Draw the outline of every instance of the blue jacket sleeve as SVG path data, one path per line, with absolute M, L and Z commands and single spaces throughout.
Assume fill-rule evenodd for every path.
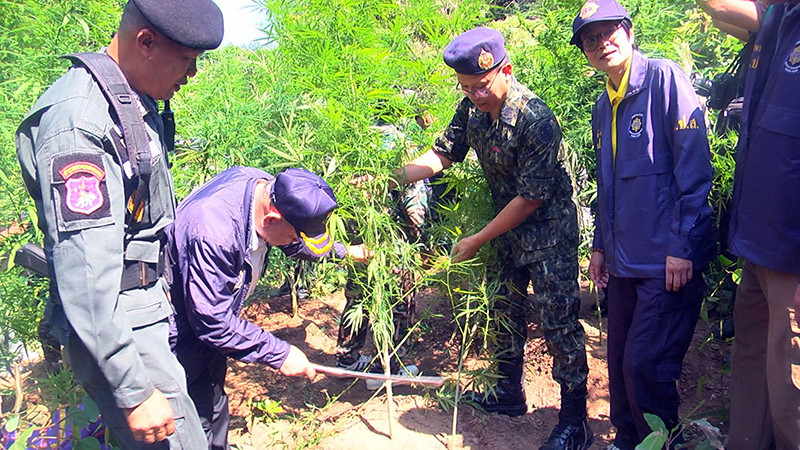
M 186 308 L 189 321 L 196 337 L 206 344 L 233 358 L 250 363 L 264 363 L 274 368 L 280 368 L 289 352 L 289 344 L 251 322 L 238 316 L 245 295 L 240 295 L 242 289 L 247 290 L 248 277 L 241 262 L 244 260 L 226 245 L 197 238 L 190 241 L 188 251 L 189 255 Z
M 673 210 L 667 254 L 671 256 L 687 259 L 691 259 L 695 252 L 703 249 L 693 248 L 690 238 L 690 232 L 706 228 L 700 221 L 709 221 L 710 208 L 708 198 L 712 183 L 713 173 L 710 162 L 710 152 L 703 114 L 691 83 L 687 76 L 672 62 L 670 69 L 662 72 L 664 79 L 663 91 L 665 96 L 665 120 L 670 121 L 664 124 L 665 130 L 673 130 L 666 138 L 671 148 L 673 159 L 673 171 L 677 193 Z
M 595 205 L 599 204 L 599 196 L 601 193 L 602 188 L 599 174 L 601 169 L 600 166 L 601 162 L 599 149 L 600 143 L 600 134 L 597 128 L 596 129 L 599 119 L 595 119 L 599 116 L 597 105 L 597 102 L 593 107 L 592 111 L 591 130 L 591 136 L 593 148 L 595 152 L 597 164 L 596 175 L 596 192 Z M 593 215 L 594 231 L 591 248 L 605 249 L 602 235 L 601 222 L 598 218 L 600 213 L 595 206 L 593 210 Z

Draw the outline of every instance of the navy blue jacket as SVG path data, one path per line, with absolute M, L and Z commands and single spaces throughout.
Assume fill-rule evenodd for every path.
M 635 50 L 633 58 L 627 91 L 617 110 L 617 143 L 616 162 L 612 156 L 611 132 L 612 110 L 607 90 L 602 94 L 595 104 L 592 121 L 593 139 L 597 156 L 597 182 L 598 198 L 593 247 L 605 249 L 605 262 L 610 274 L 619 277 L 646 278 L 664 278 L 666 256 L 692 260 L 694 269 L 701 270 L 714 257 L 716 250 L 713 234 L 712 213 L 708 200 L 713 175 L 704 119 L 691 82 L 674 62 L 661 59 L 650 59 Z
M 765 268 L 785 273 L 800 274 L 800 5 L 792 7 L 786 3 L 770 7 L 760 29 L 749 66 L 741 131 L 735 172 L 729 240 L 730 249 L 734 254 Z
M 251 363 L 264 363 L 274 368 L 280 368 L 288 353 L 290 345 L 249 321 L 239 316 L 248 292 L 253 269 L 250 259 L 249 244 L 254 231 L 250 225 L 254 187 L 260 179 L 272 180 L 273 176 L 259 169 L 243 167 L 234 167 L 224 171 L 191 193 L 177 208 L 175 222 L 166 229 L 168 258 L 172 280 L 171 295 L 176 314 L 172 323 L 170 339 L 173 350 L 184 367 L 190 381 L 207 373 L 211 367 L 224 367 L 225 356 Z M 318 259 L 302 243 L 280 248 L 289 256 L 302 259 Z M 344 256 L 344 247 L 336 242 L 333 252 L 338 257 Z

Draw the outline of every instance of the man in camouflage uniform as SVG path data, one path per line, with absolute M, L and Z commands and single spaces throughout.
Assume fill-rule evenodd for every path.
M 444 50 L 444 61 L 456 71 L 460 89 L 465 95 L 448 127 L 430 150 L 396 172 L 396 179 L 408 183 L 427 178 L 464 159 L 470 147 L 475 150 L 490 188 L 497 214 L 483 229 L 460 240 L 453 249 L 454 261 L 472 259 L 482 245 L 493 240 L 499 251 L 501 279 L 505 281 L 497 312 L 505 314 L 511 321 L 511 330 L 498 329 L 499 347 L 496 352 L 501 376 L 492 396 L 470 392 L 466 394 L 487 411 L 516 416 L 527 413 L 524 385 L 524 349 L 527 332 L 525 313 L 528 283 L 532 281 L 542 330 L 554 361 L 553 377 L 561 385 L 561 408 L 557 425 L 542 449 L 586 449 L 593 442 L 593 435 L 586 421 L 587 367 L 584 330 L 578 320 L 579 300 L 577 249 L 579 243 L 576 208 L 572 200 L 572 183 L 563 163 L 561 129 L 554 115 L 544 102 L 514 78 L 501 36 L 496 30 L 477 28 L 459 35 Z

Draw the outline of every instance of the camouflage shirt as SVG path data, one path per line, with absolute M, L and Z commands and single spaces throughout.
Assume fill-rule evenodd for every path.
M 455 162 L 463 162 L 469 149 L 474 149 L 487 181 L 498 213 L 517 195 L 527 199 L 541 199 L 544 203 L 518 226 L 495 241 L 503 261 L 512 261 L 518 265 L 574 254 L 577 250 L 578 242 L 577 211 L 572 198 L 572 184 L 563 162 L 562 131 L 554 115 L 544 102 L 518 81 L 513 80 L 497 121 L 491 122 L 489 114 L 479 111 L 467 97 L 461 101 L 449 125 L 433 146 L 435 152 Z

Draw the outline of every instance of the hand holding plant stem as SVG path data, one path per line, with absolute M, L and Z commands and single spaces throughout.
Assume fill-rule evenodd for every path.
M 471 235 L 461 239 L 454 247 L 452 251 L 452 259 L 454 263 L 465 261 L 475 257 L 483 242 L 479 240 L 478 235 Z
M 375 256 L 375 252 L 367 247 L 363 244 L 358 245 L 347 246 L 347 255 L 355 262 L 364 263 Z
M 600 288 L 605 288 L 608 284 L 609 276 L 604 259 L 604 253 L 600 251 L 594 251 L 591 257 L 589 267 L 589 277 L 596 286 Z
M 543 200 L 533 199 L 528 199 L 518 195 L 514 198 L 485 226 L 481 230 L 474 234 L 461 239 L 452 250 L 453 262 L 459 262 L 474 258 L 479 248 L 484 244 L 501 235 L 510 231 L 520 224 L 542 204 Z
M 361 188 L 364 187 L 373 181 L 374 181 L 375 177 L 370 174 L 365 174 L 363 175 L 358 175 L 353 177 L 349 182 L 350 185 Z
M 375 181 L 375 177 L 372 174 L 356 175 L 349 182 L 349 184 L 361 190 L 366 200 L 372 200 L 372 193 L 366 188 Z M 394 184 L 394 180 L 390 180 L 390 190 L 397 186 L 395 182 Z

